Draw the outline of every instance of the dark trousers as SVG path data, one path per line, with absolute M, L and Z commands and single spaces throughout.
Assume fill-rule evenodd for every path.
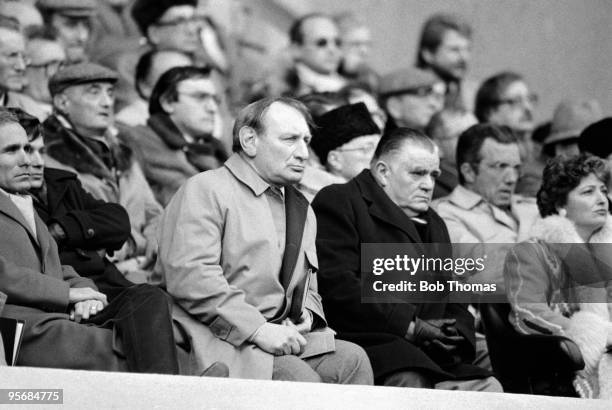
M 98 326 L 116 329 L 121 339 L 129 371 L 145 373 L 178 374 L 179 368 L 172 324 L 170 296 L 158 287 L 146 284 L 127 287 L 117 287 L 104 289 L 110 303 L 102 311 L 89 319 L 84 323 L 90 323 Z

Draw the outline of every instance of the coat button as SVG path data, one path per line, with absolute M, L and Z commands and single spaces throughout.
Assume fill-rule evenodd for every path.
M 95 233 L 94 229 L 90 228 L 87 231 L 87 235 L 89 238 L 93 237 Z

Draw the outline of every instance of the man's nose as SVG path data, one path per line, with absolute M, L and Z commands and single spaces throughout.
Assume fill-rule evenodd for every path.
M 309 158 L 309 154 L 308 145 L 304 139 L 301 139 L 298 143 L 298 144 L 294 152 L 294 156 L 299 159 L 307 160 Z
M 77 33 L 77 38 L 80 44 L 86 43 L 88 41 L 89 37 L 90 30 L 88 26 L 86 24 L 82 23 L 77 25 L 76 29 Z

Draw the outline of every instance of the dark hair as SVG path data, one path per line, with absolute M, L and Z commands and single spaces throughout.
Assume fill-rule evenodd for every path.
M 26 132 L 29 141 L 33 141 L 42 136 L 42 127 L 40 121 L 35 117 L 29 114 L 20 108 L 15 107 L 7 108 L 16 118 L 18 123 L 23 127 Z
M 318 117 L 335 108 L 349 104 L 348 99 L 339 93 L 337 92 L 319 92 L 315 93 L 312 93 L 301 96 L 297 99 L 307 107 L 313 117 Z
M 329 21 L 334 21 L 332 17 L 327 15 L 323 13 L 309 13 L 295 20 L 291 26 L 289 32 L 289 37 L 291 44 L 302 45 L 304 40 L 304 35 L 302 30 L 305 22 L 310 19 L 317 18 L 323 18 L 331 20 Z
M 26 31 L 26 35 L 29 41 L 35 40 L 58 41 L 58 34 L 57 30 L 53 27 L 49 26 L 31 26 Z
M 210 67 L 181 66 L 172 68 L 167 71 L 159 78 L 152 91 L 149 101 L 149 113 L 152 115 L 165 112 L 161 104 L 162 99 L 171 102 L 178 100 L 177 86 L 181 82 L 188 79 L 201 78 L 209 78 L 211 71 Z
M 479 122 L 487 122 L 492 111 L 498 107 L 503 94 L 505 92 L 509 85 L 518 81 L 524 81 L 523 77 L 519 74 L 514 72 L 506 71 L 497 74 L 485 80 L 480 86 L 476 94 L 475 107 L 475 114 Z
M 137 92 L 143 99 L 147 99 L 143 94 L 140 88 L 140 84 L 147 81 L 150 76 L 156 60 L 155 59 L 158 54 L 166 52 L 170 52 L 179 54 L 183 54 L 187 57 L 187 55 L 178 50 L 169 50 L 151 49 L 140 56 L 135 69 L 134 84 Z
M 240 130 L 244 127 L 252 127 L 258 134 L 265 131 L 263 122 L 266 114 L 270 106 L 275 103 L 279 103 L 287 105 L 295 109 L 302 114 L 311 129 L 314 125 L 311 115 L 305 105 L 301 102 L 295 99 L 287 97 L 271 97 L 261 99 L 250 104 L 240 110 L 234 123 L 232 132 L 233 138 L 233 143 L 232 148 L 233 152 L 238 152 L 242 151 L 239 135 Z
M 15 18 L 10 16 L 0 15 L 0 28 L 3 28 L 12 31 L 16 32 L 21 33 L 21 29 L 19 21 Z
M 457 15 L 442 13 L 431 16 L 424 24 L 421 33 L 417 54 L 417 62 L 416 66 L 419 68 L 425 68 L 428 66 L 421 53 L 425 50 L 433 52 L 438 48 L 441 43 L 446 32 L 450 30 L 456 31 L 467 39 L 471 39 L 472 31 L 471 26 L 461 17 Z
M 558 208 L 566 205 L 569 192 L 576 188 L 584 178 L 591 174 L 595 175 L 606 184 L 609 178 L 608 170 L 605 161 L 595 156 L 583 153 L 579 155 L 570 157 L 559 156 L 548 161 L 544 169 L 542 184 L 537 194 L 537 204 L 541 216 L 544 217 L 558 213 Z
M 482 124 L 475 124 L 460 134 L 457 144 L 456 153 L 456 161 L 459 183 L 463 185 L 465 183 L 465 179 L 460 169 L 462 164 L 467 163 L 471 165 L 475 172 L 477 172 L 477 166 L 482 159 L 481 154 L 482 147 L 486 139 L 490 138 L 502 144 L 518 144 L 518 139 L 510 128 L 506 126 L 495 125 L 488 123 Z
M 5 125 L 14 123 L 19 124 L 19 121 L 13 110 L 5 107 L 0 107 L 0 127 Z
M 380 159 L 380 158 L 400 151 L 405 143 L 421 147 L 432 152 L 436 152 L 437 147 L 433 141 L 422 132 L 417 130 L 405 127 L 398 127 L 382 136 L 375 150 L 371 163 L 373 164 Z

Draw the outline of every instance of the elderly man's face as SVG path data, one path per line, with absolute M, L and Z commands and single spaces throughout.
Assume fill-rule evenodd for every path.
M 57 30 L 60 42 L 64 47 L 66 51 L 68 61 L 72 63 L 82 62 L 88 60 L 85 50 L 89 39 L 91 35 L 91 22 L 89 18 L 66 16 L 56 13 L 51 16 L 51 26 Z
M 28 82 L 26 93 L 36 100 L 48 103 L 51 103 L 51 96 L 48 89 L 48 82 L 51 76 L 53 76 L 66 61 L 66 54 L 59 42 L 42 39 L 32 39 L 28 45 L 28 53 L 31 59 L 31 62 L 26 71 Z
M 327 167 L 334 174 L 339 175 L 348 180 L 356 176 L 362 171 L 370 166 L 370 162 L 381 137 L 380 135 L 366 135 L 355 138 L 332 151 L 328 155 Z
M 518 145 L 514 143 L 508 144 L 503 144 L 498 142 L 491 138 L 487 138 L 482 145 L 480 152 L 481 161 L 477 166 L 478 171 L 475 175 L 471 187 L 473 191 L 479 194 L 490 203 L 501 208 L 506 208 L 510 206 L 511 202 L 511 198 L 515 190 L 520 173 L 520 169 L 521 163 Z
M 39 137 L 30 142 L 30 149 L 29 153 L 30 159 L 30 165 L 28 169 L 30 184 L 30 189 L 39 189 L 42 187 L 44 180 L 44 160 L 43 156 L 45 151 L 44 143 L 42 137 Z
M 390 114 L 396 121 L 399 126 L 404 126 L 419 129 L 424 129 L 431 119 L 434 114 L 443 108 L 444 102 L 445 85 L 441 82 L 429 86 L 420 87 L 412 93 L 406 93 L 401 95 L 390 97 L 387 106 Z
M 436 150 L 431 150 L 405 142 L 399 152 L 389 154 L 381 159 L 386 165 L 385 170 L 380 177 L 383 181 L 383 189 L 394 203 L 398 206 L 409 216 L 414 216 L 427 211 L 431 203 L 435 180 L 440 174 L 438 154 Z
M 26 50 L 25 41 L 23 35 L 17 32 L 4 28 L 0 28 L 0 87 L 10 91 L 21 91 L 26 83 L 25 71 L 28 60 L 26 56 Z
M 299 182 L 302 178 L 309 154 L 308 148 L 311 138 L 309 127 L 302 113 L 292 107 L 275 101 L 268 109 L 263 120 L 264 130 L 256 136 L 256 151 L 253 159 L 253 163 L 259 174 L 264 180 L 270 184 L 285 186 Z
M 341 59 L 340 42 L 338 29 L 336 25 L 332 20 L 322 17 L 315 17 L 307 20 L 302 24 L 303 44 L 296 46 L 297 54 L 295 58 L 316 72 L 323 74 L 331 74 L 337 71 Z
M 99 135 L 104 132 L 107 128 L 113 124 L 114 88 L 113 84 L 106 82 L 95 82 L 71 86 L 65 90 L 54 100 L 59 111 L 67 116 L 75 127 L 81 131 Z
M 530 91 L 526 83 L 522 81 L 515 81 L 508 86 L 502 93 L 501 97 L 499 98 L 497 107 L 492 110 L 489 116 L 488 121 L 494 124 L 508 126 L 518 131 L 525 132 L 531 132 L 534 128 L 534 107 L 537 102 L 537 96 Z
M 176 101 L 168 103 L 170 110 L 170 117 L 181 131 L 192 137 L 199 137 L 213 132 L 215 123 L 215 117 L 218 111 L 218 96 L 213 81 L 209 78 L 193 78 L 181 81 L 177 86 L 178 97 Z
M 27 136 L 25 131 L 19 124 L 13 123 L 0 125 L 0 188 L 11 193 L 21 193 L 25 192 L 30 188 L 29 175 L 28 169 L 30 164 L 29 145 Z
M 147 35 L 156 48 L 164 50 L 177 50 L 185 52 L 189 54 L 193 53 L 203 46 L 200 37 L 201 22 L 196 14 L 196 9 L 190 5 L 172 6 L 160 17 L 158 21 L 149 27 Z
M 447 30 L 443 35 L 441 43 L 435 51 L 423 50 L 423 56 L 425 61 L 443 78 L 449 80 L 460 80 L 465 76 L 471 57 L 471 41 L 455 30 Z

